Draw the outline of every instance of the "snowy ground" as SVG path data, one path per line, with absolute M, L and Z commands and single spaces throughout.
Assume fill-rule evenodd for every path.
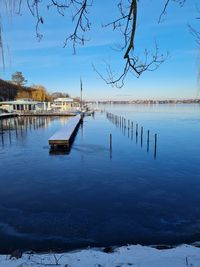
M 140 267 L 200 267 L 200 248 L 194 247 L 195 246 L 184 245 L 171 249 L 159 250 L 154 248 L 137 245 L 130 245 L 117 248 L 111 253 L 106 253 L 101 249 L 88 249 L 66 253 L 58 254 L 23 254 L 22 258 L 18 259 L 10 259 L 10 256 L 6 255 L 0 255 L 0 267 L 42 267 L 47 266 L 76 267 L 128 267 L 126 266 Z

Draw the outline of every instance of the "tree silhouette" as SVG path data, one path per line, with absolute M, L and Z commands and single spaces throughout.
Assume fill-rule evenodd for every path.
M 12 75 L 12 82 L 17 85 L 22 86 L 26 84 L 27 82 L 27 81 L 24 77 L 22 73 L 23 72 L 18 71 L 13 74 Z

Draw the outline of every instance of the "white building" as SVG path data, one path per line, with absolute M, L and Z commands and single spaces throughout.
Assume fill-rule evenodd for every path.
M 0 109 L 3 109 L 9 111 L 7 112 L 25 113 L 30 113 L 28 112 L 34 113 L 38 112 L 47 111 L 51 109 L 50 104 L 49 102 L 41 102 L 35 101 L 28 99 L 21 99 L 13 101 L 8 101 L 0 102 Z
M 77 105 L 77 103 L 71 98 L 57 98 L 57 100 L 56 98 L 51 106 L 54 111 L 74 111 L 76 109 Z

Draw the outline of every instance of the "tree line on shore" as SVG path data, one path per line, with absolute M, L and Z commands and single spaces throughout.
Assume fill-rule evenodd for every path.
M 6 81 L 2 79 L 0 79 L 0 101 L 12 100 L 19 99 L 31 99 L 37 101 L 43 101 L 41 102 L 48 101 L 52 101 L 56 98 L 61 97 L 69 97 L 69 94 L 65 93 L 57 92 L 50 94 L 43 85 L 37 85 L 33 84 L 32 86 L 25 86 L 27 82 L 22 73 L 18 71 L 13 74 L 12 77 L 11 81 Z

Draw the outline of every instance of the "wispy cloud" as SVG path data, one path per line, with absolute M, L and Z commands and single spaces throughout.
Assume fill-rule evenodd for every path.
M 173 50 L 173 55 L 182 56 L 186 55 L 197 56 L 199 53 L 199 49 L 180 49 L 176 50 Z

